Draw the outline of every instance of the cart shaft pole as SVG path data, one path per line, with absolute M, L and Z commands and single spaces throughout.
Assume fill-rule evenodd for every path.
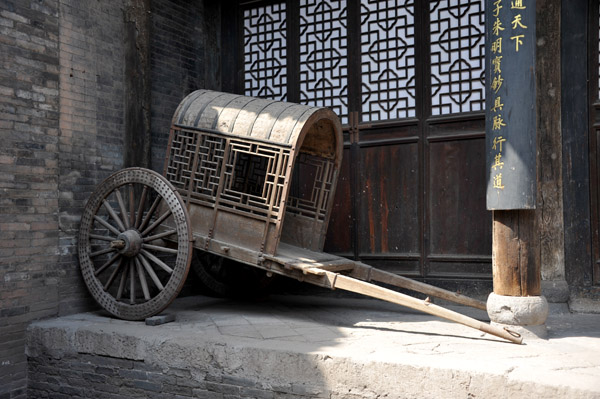
M 393 303 L 411 308 L 461 324 L 496 336 L 518 344 L 522 344 L 522 339 L 520 335 L 514 332 L 496 327 L 461 314 L 430 303 L 425 300 L 421 300 L 363 281 L 336 273 L 326 272 L 327 277 L 330 282 L 332 288 L 345 290 L 361 294 Z
M 372 268 L 370 275 L 370 280 L 388 284 L 401 288 L 403 288 L 419 292 L 431 296 L 450 301 L 463 305 L 472 307 L 486 311 L 486 303 L 469 297 L 427 284 L 394 274 L 377 269 Z

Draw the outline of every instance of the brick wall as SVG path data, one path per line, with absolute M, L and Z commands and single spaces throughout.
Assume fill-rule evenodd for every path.
M 151 107 L 151 125 L 152 135 L 151 168 L 159 172 L 163 169 L 170 125 L 174 113 L 178 105 L 187 94 L 201 88 L 220 89 L 220 78 L 217 72 L 218 68 L 219 42 L 218 38 L 220 30 L 220 5 L 216 2 L 197 0 L 190 1 L 180 0 L 154 0 L 150 3 L 152 8 L 151 47 L 151 78 L 152 82 Z
M 126 12 L 133 7 L 149 7 L 146 0 L 106 0 L 89 2 L 77 0 L 5 0 L 0 3 L 0 378 L 0 399 L 26 397 L 26 358 L 24 351 L 24 331 L 31 320 L 88 310 L 96 306 L 90 298 L 81 279 L 76 251 L 77 232 L 82 209 L 94 188 L 102 179 L 123 166 L 125 136 L 136 132 L 126 132 L 125 96 L 126 44 Z M 171 117 L 180 100 L 192 90 L 205 87 L 206 58 L 218 64 L 218 46 L 219 6 L 216 2 L 163 0 L 152 0 L 150 8 L 151 38 L 149 43 L 151 64 L 153 168 L 161 171 Z M 218 89 L 217 72 L 211 71 L 211 87 Z
M 26 359 L 24 352 L 24 329 L 30 320 L 57 314 L 58 285 L 59 281 L 55 268 L 58 258 L 58 198 L 59 94 L 58 1 L 43 1 L 4 1 L 0 3 L 0 261 L 0 397 L 25 397 Z
M 115 37 L 122 38 L 124 29 L 122 4 L 121 0 L 105 0 L 101 2 L 83 2 L 76 0 L 61 0 L 59 13 L 60 23 L 59 39 L 60 43 L 60 134 L 58 146 L 59 158 L 58 172 L 59 206 L 58 220 L 59 224 L 59 257 L 55 268 L 60 279 L 59 300 L 59 314 L 66 314 L 88 309 L 91 302 L 80 275 L 77 258 L 76 241 L 82 208 L 97 184 L 111 173 L 121 168 L 123 163 L 124 109 L 123 91 L 124 43 Z
M 348 398 L 355 399 L 365 396 L 346 393 L 340 394 L 290 381 L 276 384 L 251 378 L 227 375 L 226 370 L 221 373 L 204 369 L 171 367 L 148 364 L 142 361 L 86 354 L 51 353 L 34 356 L 29 365 L 29 370 L 32 376 L 28 391 L 29 398 L 51 398 L 55 399 L 86 398 L 122 399 L 133 398 L 181 398 L 232 399 L 254 398 L 259 399 L 275 399 Z
M 26 377 L 26 359 L 24 351 L 24 330 L 29 322 L 40 318 L 89 309 L 91 302 L 82 282 L 76 258 L 75 241 L 81 209 L 98 181 L 122 165 L 122 57 L 121 44 L 113 39 L 122 31 L 123 18 L 120 1 L 97 2 L 33 0 L 29 1 L 3 1 L 0 5 L 0 142 L 0 347 L 0 398 L 25 397 Z

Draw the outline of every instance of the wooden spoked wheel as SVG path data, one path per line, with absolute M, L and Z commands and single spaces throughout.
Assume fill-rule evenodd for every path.
M 153 171 L 140 168 L 128 168 L 113 174 L 100 184 L 89 199 L 82 216 L 78 244 L 79 258 L 83 278 L 93 298 L 107 311 L 117 317 L 129 320 L 141 320 L 161 312 L 176 298 L 187 277 L 192 251 L 192 235 L 188 216 L 184 203 L 174 187 L 161 175 Z

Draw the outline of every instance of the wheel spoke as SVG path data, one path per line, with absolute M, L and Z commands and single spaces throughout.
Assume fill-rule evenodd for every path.
M 93 275 L 97 276 L 103 271 L 115 262 L 121 255 L 118 253 L 113 256 L 105 263 L 93 273 L 95 274 Z
M 134 226 L 135 220 L 135 214 L 134 193 L 134 189 L 133 184 L 129 184 L 129 223 L 130 227 Z
M 162 197 L 158 196 L 154 201 L 150 209 L 143 220 L 138 230 L 143 230 L 147 224 L 148 224 L 151 219 L 153 214 L 158 206 L 162 199 Z
M 142 220 L 144 205 L 146 201 L 146 198 L 148 190 L 147 186 L 144 185 L 140 201 L 137 212 L 134 228 L 138 229 Z
M 95 239 L 105 241 L 113 241 L 116 239 L 115 237 L 98 235 L 96 234 L 90 234 L 89 237 L 91 239 Z
M 173 213 L 169 210 L 168 210 L 162 215 L 153 223 L 141 233 L 143 237 L 152 231 L 166 219 Z
M 110 216 L 117 224 L 119 228 L 123 231 L 125 230 L 125 227 L 120 219 L 115 212 L 112 207 L 106 199 L 103 199 L 103 204 L 107 210 Z
M 135 268 L 133 263 L 130 259 L 129 263 L 130 267 L 129 269 L 130 275 L 130 296 L 129 301 L 131 305 L 135 304 Z
M 109 230 L 118 236 L 118 235 L 122 232 L 118 230 L 113 226 L 108 223 L 108 222 L 96 215 L 94 215 L 93 218 L 102 225 Z
M 151 299 L 145 275 L 142 269 L 142 266 L 137 258 L 134 258 L 138 274 L 139 280 L 141 285 L 145 300 L 147 301 Z
M 109 278 L 104 286 L 104 291 L 107 291 L 108 289 L 112 284 L 125 260 L 125 258 L 121 257 L 120 261 L 116 268 L 114 269 Z
M 149 249 L 166 253 L 175 254 L 179 253 L 178 252 L 178 250 L 155 245 L 145 244 L 146 243 L 142 244 L 142 248 Z
M 114 190 L 120 210 L 123 222 L 124 222 L 126 229 L 129 229 L 130 225 L 129 226 L 129 221 L 127 211 L 126 211 L 124 202 L 119 189 L 117 188 Z
M 115 249 L 113 248 L 109 248 L 105 249 L 91 253 L 90 254 L 90 258 L 92 258 L 105 254 L 115 251 Z
M 164 287 L 157 275 L 148 261 L 143 255 L 139 254 L 138 256 L 142 264 L 149 275 L 158 289 L 161 291 L 165 288 Z
M 141 249 L 141 253 L 147 258 L 159 266 L 167 272 L 171 274 L 174 270 L 172 269 L 162 261 L 155 256 L 144 249 Z
M 174 230 L 168 230 L 168 231 L 158 234 L 151 236 L 150 236 L 143 238 L 143 242 L 149 242 L 166 237 L 167 237 L 176 233 L 178 231 Z
M 121 276 L 121 277 L 118 290 L 116 297 L 117 301 L 121 300 L 124 289 L 127 276 L 130 266 L 130 262 L 128 259 L 126 267 Z

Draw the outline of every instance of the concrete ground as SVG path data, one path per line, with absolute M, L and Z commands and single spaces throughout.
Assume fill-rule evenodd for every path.
M 34 358 L 41 349 L 139 360 L 162 367 L 195 368 L 211 368 L 235 378 L 260 381 L 263 387 L 292 382 L 298 387 L 298 397 L 357 398 L 600 398 L 600 314 L 570 314 L 566 306 L 552 305 L 548 323 L 548 340 L 528 339 L 520 346 L 460 325 L 390 304 L 368 299 L 342 299 L 318 297 L 276 296 L 260 302 L 245 302 L 198 297 L 179 298 L 164 312 L 175 314 L 176 320 L 168 324 L 153 326 L 111 318 L 101 312 L 79 314 L 34 323 L 28 330 L 28 355 Z M 459 307 L 452 309 L 486 320 L 485 312 Z

